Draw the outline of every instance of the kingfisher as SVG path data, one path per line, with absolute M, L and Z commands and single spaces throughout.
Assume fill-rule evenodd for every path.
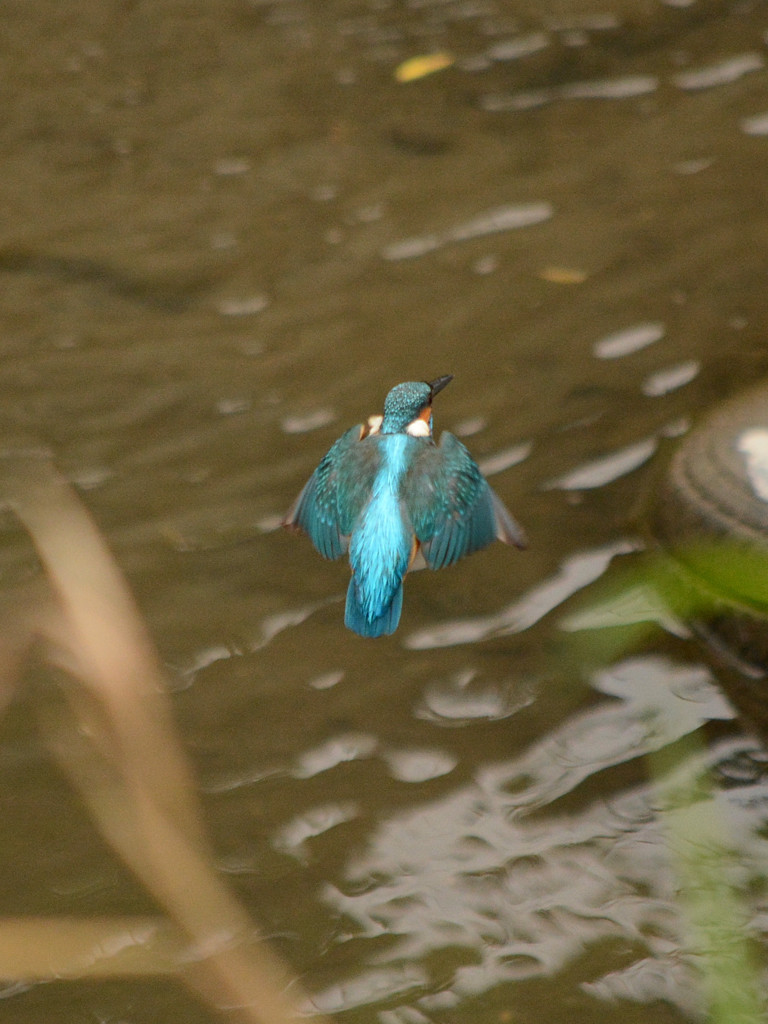
M 346 431 L 327 452 L 287 513 L 283 526 L 304 531 L 323 558 L 336 559 L 348 552 L 352 573 L 346 597 L 345 626 L 365 638 L 393 634 L 401 617 L 404 575 L 417 562 L 437 570 L 489 545 L 495 539 L 522 549 L 526 544 L 524 532 L 489 485 L 467 448 L 451 432 L 443 432 L 438 446 L 433 439 L 432 399 L 454 379 L 446 374 L 430 382 L 404 382 L 391 389 L 385 399 L 384 412 Z

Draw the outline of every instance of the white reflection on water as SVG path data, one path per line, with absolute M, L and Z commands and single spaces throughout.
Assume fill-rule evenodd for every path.
M 593 582 L 601 576 L 616 555 L 630 553 L 641 549 L 641 543 L 636 540 L 622 539 L 610 544 L 566 558 L 556 574 L 530 590 L 522 598 L 496 613 L 471 619 L 454 620 L 410 635 L 405 642 L 406 647 L 412 649 L 428 649 L 482 641 L 490 636 L 521 632 L 529 628 L 579 590 Z
M 329 689 L 336 685 L 343 680 L 345 674 L 344 670 L 333 670 L 322 673 L 308 681 L 308 686 L 313 689 L 320 690 Z
M 599 488 L 635 470 L 648 461 L 657 449 L 658 441 L 657 437 L 650 437 L 616 451 L 608 453 L 563 474 L 543 485 L 545 490 L 560 490 L 573 491 Z
M 596 11 L 594 12 L 570 12 L 563 17 L 548 15 L 547 22 L 550 29 L 559 32 L 580 31 L 589 32 L 600 32 L 613 31 L 621 26 L 621 20 L 615 13 L 606 11 Z
M 222 644 L 207 647 L 195 652 L 186 664 L 177 668 L 176 674 L 183 679 L 184 683 L 178 685 L 190 685 L 195 676 L 204 669 L 217 662 L 229 659 L 240 655 L 242 651 L 236 647 Z
M 342 883 L 325 886 L 324 900 L 348 922 L 338 942 L 355 941 L 362 961 L 365 940 L 388 936 L 387 945 L 372 944 L 368 965 L 378 971 L 405 964 L 415 969 L 440 962 L 439 951 L 448 950 L 456 966 L 450 987 L 439 994 L 439 1006 L 489 990 L 505 981 L 549 975 L 575 962 L 589 946 L 607 938 L 637 946 L 637 961 L 594 986 L 596 995 L 624 988 L 631 999 L 650 999 L 639 979 L 660 969 L 668 979 L 667 998 L 685 1010 L 691 1009 L 695 988 L 689 966 L 679 973 L 682 926 L 676 904 L 676 881 L 669 868 L 666 841 L 656 817 L 652 791 L 640 786 L 578 805 L 578 810 L 543 811 L 594 775 L 663 746 L 697 729 L 704 720 L 731 717 L 730 709 L 703 668 L 679 665 L 658 656 L 621 661 L 595 677 L 597 688 L 616 698 L 573 716 L 513 761 L 479 768 L 473 782 L 440 799 L 395 814 L 376 829 L 365 850 L 350 859 Z M 754 806 L 745 812 L 734 789 L 712 798 L 739 855 L 735 860 L 744 879 L 762 877 L 764 858 Z M 361 1003 L 344 1001 L 345 985 L 336 985 L 321 1008 L 339 1010 Z M 749 787 L 753 798 L 768 808 L 768 787 Z M 433 997 L 417 997 L 416 1009 L 429 1011 Z
M 667 632 L 686 639 L 692 635 L 685 623 L 670 611 L 668 603 L 650 582 L 641 582 L 635 586 L 623 588 L 620 594 L 613 594 L 608 600 L 592 603 L 586 608 L 567 616 L 559 622 L 559 628 L 566 632 L 601 629 L 655 622 Z
M 751 485 L 757 497 L 764 501 L 768 502 L 768 430 L 761 428 L 753 428 L 743 431 L 736 443 L 737 451 L 744 455 L 746 463 L 747 474 Z
M 742 120 L 741 127 L 743 132 L 749 135 L 759 136 L 768 134 L 768 112 L 762 114 L 753 116 Z
M 550 219 L 554 212 L 552 205 L 546 202 L 513 204 L 496 208 L 480 214 L 441 233 L 409 238 L 392 243 L 384 248 L 382 255 L 384 259 L 394 261 L 418 257 L 453 242 L 460 242 L 537 224 Z
M 699 90 L 734 82 L 746 74 L 763 69 L 765 62 L 761 54 L 757 53 L 746 53 L 729 58 L 704 68 L 685 71 L 674 76 L 673 81 L 680 88 L 686 90 Z
M 303 856 L 306 841 L 322 834 L 339 825 L 359 817 L 360 813 L 359 805 L 351 800 L 343 802 L 335 802 L 315 807 L 306 812 L 296 816 L 284 825 L 275 836 L 273 842 L 275 847 L 297 856 Z
M 491 112 L 520 111 L 536 108 L 560 99 L 574 99 L 621 100 L 646 95 L 657 90 L 659 83 L 658 77 L 651 75 L 630 75 L 608 79 L 574 82 L 558 87 L 523 91 L 509 94 L 488 94 L 480 98 L 480 107 Z
M 486 52 L 487 56 L 493 60 L 500 61 L 515 60 L 542 50 L 550 45 L 550 38 L 545 32 L 535 32 L 524 36 L 519 36 L 497 42 L 490 46 Z
M 484 770 L 481 775 L 493 787 L 514 787 L 516 809 L 542 808 L 550 804 L 596 772 L 662 746 L 693 731 L 706 721 L 731 719 L 734 713 L 719 689 L 713 683 L 709 671 L 703 667 L 675 666 L 667 659 L 655 656 L 644 656 L 627 660 L 596 673 L 593 682 L 596 689 L 609 696 L 620 698 L 620 703 L 608 704 L 573 717 L 561 729 L 547 735 L 526 753 L 518 772 L 509 764 Z
M 304 415 L 294 415 L 285 417 L 281 422 L 281 426 L 284 432 L 290 434 L 305 433 L 319 429 L 333 422 L 338 417 L 333 410 L 324 407 L 309 412 Z
M 660 397 L 680 388 L 694 380 L 699 373 L 701 368 L 700 360 L 689 360 L 678 364 L 655 371 L 644 380 L 641 389 L 644 394 L 649 397 Z
M 685 1015 L 699 1019 L 705 1009 L 699 996 L 690 985 L 690 966 L 681 961 L 676 962 L 671 959 L 663 962 L 648 956 L 624 969 L 612 972 L 594 982 L 583 982 L 580 987 L 608 1003 L 620 1000 L 651 1004 L 664 1002 L 679 1006 Z
M 480 465 L 481 472 L 487 477 L 495 475 L 523 462 L 528 458 L 533 448 L 532 442 L 521 442 L 481 460 Z
M 486 418 L 480 415 L 477 415 L 461 421 L 453 426 L 452 432 L 459 437 L 468 437 L 479 433 L 486 428 L 488 424 Z
M 342 763 L 372 756 L 378 745 L 377 739 L 372 735 L 364 733 L 344 733 L 333 738 L 321 745 L 303 752 L 298 758 L 292 772 L 296 778 L 309 778 L 328 770 Z
M 534 701 L 537 690 L 536 681 L 512 679 L 501 683 L 475 683 L 475 671 L 470 670 L 456 673 L 448 679 L 427 687 L 421 705 L 416 708 L 414 716 L 444 725 L 457 726 L 478 720 L 497 721 L 511 716 Z
M 658 79 L 652 75 L 635 75 L 608 79 L 578 82 L 574 82 L 560 88 L 560 94 L 564 99 L 622 99 L 635 97 L 654 92 L 658 87 Z
M 596 342 L 593 349 L 594 355 L 601 359 L 614 359 L 628 355 L 645 348 L 664 337 L 665 327 L 663 323 L 651 322 L 638 324 L 611 334 Z
M 218 311 L 222 316 L 233 317 L 245 317 L 258 314 L 268 307 L 269 299 L 263 293 L 239 298 L 226 298 L 221 300 L 218 305 Z
M 330 602 L 330 600 L 322 600 L 300 608 L 268 616 L 260 624 L 261 636 L 249 645 L 248 651 L 255 652 L 267 646 L 274 638 L 285 630 L 299 625 L 305 621 L 319 609 Z
M 331 1014 L 376 1002 L 404 996 L 423 989 L 427 980 L 427 973 L 413 965 L 404 964 L 396 966 L 363 971 L 355 977 L 341 984 L 335 985 L 312 997 L 311 1008 L 322 1013 Z
M 712 166 L 715 162 L 715 157 L 701 157 L 676 162 L 672 166 L 672 170 L 679 175 L 688 176 L 698 174 Z
M 445 751 L 435 749 L 431 750 L 394 750 L 384 753 L 384 759 L 388 765 L 391 775 L 400 782 L 418 783 L 441 777 L 450 773 L 456 767 L 458 760 L 455 756 Z

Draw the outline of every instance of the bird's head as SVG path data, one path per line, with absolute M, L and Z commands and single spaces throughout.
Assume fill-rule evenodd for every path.
M 444 375 L 430 382 L 407 382 L 399 384 L 390 391 L 385 400 L 383 421 L 381 427 L 381 434 L 407 433 L 413 436 L 431 437 L 432 431 L 432 402 L 435 395 L 450 383 L 453 375 Z

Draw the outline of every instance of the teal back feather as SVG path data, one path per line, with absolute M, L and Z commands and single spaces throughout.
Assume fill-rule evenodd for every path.
M 405 434 L 370 438 L 379 446 L 381 465 L 373 483 L 370 500 L 363 510 L 352 535 L 349 551 L 356 601 L 365 619 L 370 622 L 381 617 L 393 601 L 408 567 L 413 541 L 413 528 L 404 515 L 404 505 L 401 498 L 401 482 L 405 474 L 414 445 L 418 446 L 420 441 Z

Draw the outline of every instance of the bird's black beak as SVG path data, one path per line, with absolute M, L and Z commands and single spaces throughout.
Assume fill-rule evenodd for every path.
M 430 404 L 437 393 L 444 389 L 453 379 L 453 375 L 444 375 L 428 383 L 430 390 Z

